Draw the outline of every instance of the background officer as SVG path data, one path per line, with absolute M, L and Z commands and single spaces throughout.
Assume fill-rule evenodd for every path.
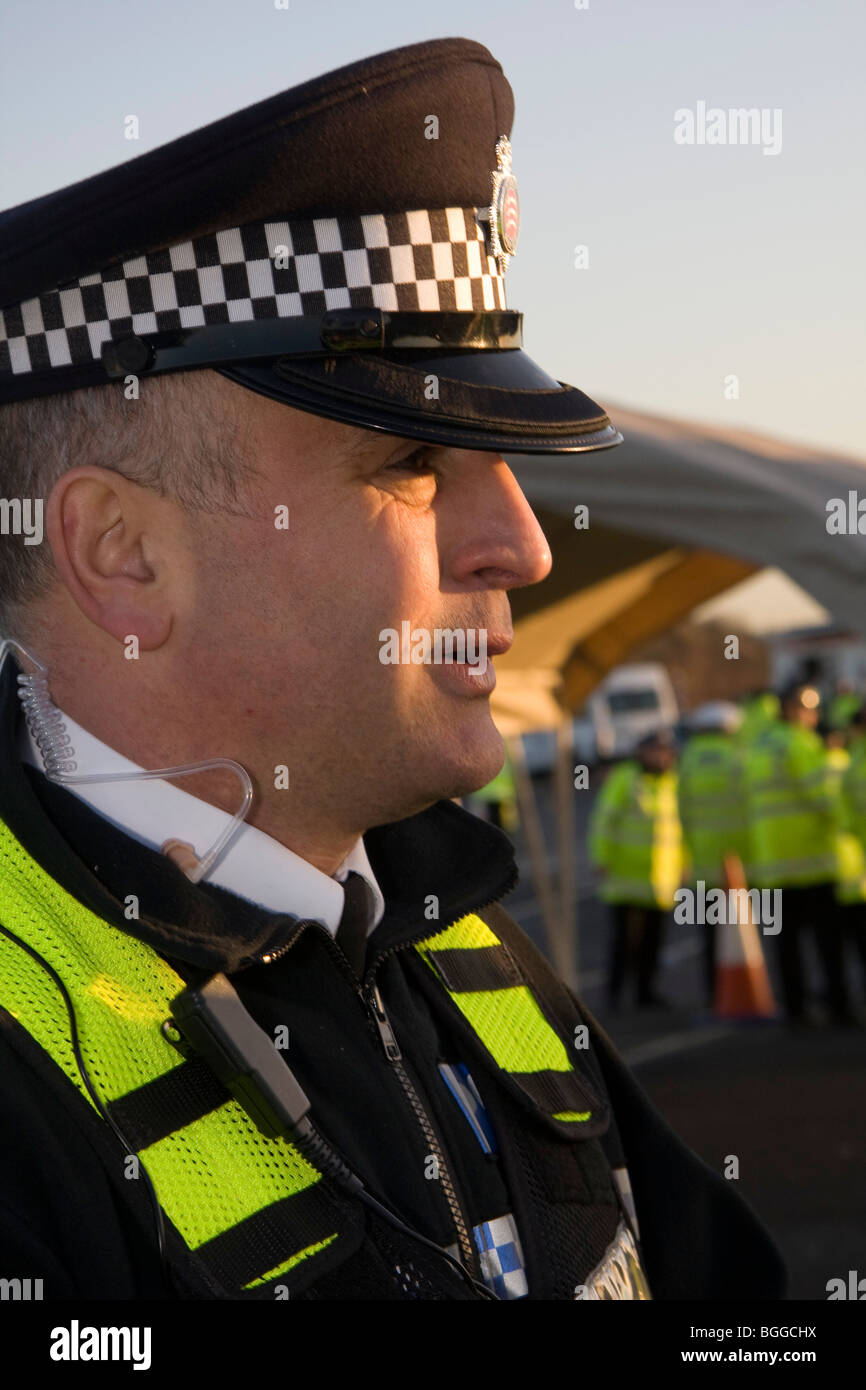
M 850 942 L 859 961 L 861 974 L 861 995 L 866 994 L 866 703 L 861 702 L 850 721 L 849 727 L 848 764 L 842 773 L 840 793 L 837 880 L 836 888 L 840 911 L 840 927 L 844 944 Z
M 611 771 L 594 804 L 589 831 L 590 858 L 602 876 L 599 894 L 613 908 L 614 932 L 608 980 L 608 1002 L 612 1009 L 618 1006 L 626 976 L 634 969 L 636 980 L 636 1003 L 642 1007 L 660 1007 L 666 1003 L 655 993 L 655 981 L 663 939 L 665 918 L 674 905 L 674 895 L 682 880 L 682 833 L 677 809 L 676 742 L 667 730 L 646 735 L 636 747 L 635 757 L 624 761 Z
M 726 856 L 734 855 L 744 864 L 747 852 L 747 837 L 743 803 L 742 758 L 736 735 L 742 721 L 741 711 L 734 705 L 721 700 L 700 705 L 688 719 L 689 737 L 678 763 L 678 802 L 690 880 L 695 884 L 702 880 L 707 888 L 727 888 L 724 864 Z M 715 994 L 715 923 L 705 923 L 704 976 L 708 1007 L 712 1007 Z
M 838 782 L 829 766 L 826 751 L 817 731 L 820 697 L 815 686 L 794 684 L 781 696 L 781 719 L 760 732 L 745 755 L 744 778 L 749 820 L 749 883 L 758 888 L 782 889 L 783 928 L 776 936 L 785 1008 L 790 1023 L 809 1023 L 801 946 L 804 934 L 812 934 L 824 971 L 828 1004 L 834 1020 L 843 1024 L 851 1020 L 835 903 L 837 808 Z
M 743 750 L 747 749 L 758 735 L 778 720 L 780 713 L 780 704 L 778 695 L 771 691 L 758 690 L 753 692 L 742 700 L 740 706 L 743 715 L 738 734 L 738 743 Z

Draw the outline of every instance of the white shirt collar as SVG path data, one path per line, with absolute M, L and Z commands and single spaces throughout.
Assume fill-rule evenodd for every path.
M 331 878 L 258 828 L 244 823 L 205 881 L 224 888 L 268 910 L 320 921 L 335 935 L 342 913 L 345 894 L 341 886 L 351 869 L 362 875 L 371 890 L 372 900 L 368 935 L 384 916 L 384 900 L 360 837 Z M 226 813 L 168 781 L 155 779 L 130 782 L 63 786 L 128 835 L 157 852 L 169 837 L 188 841 L 201 853 L 214 843 L 230 818 Z M 143 770 L 60 712 L 72 745 L 79 774 L 133 772 Z M 21 758 L 44 771 L 43 758 L 25 723 L 21 743 Z

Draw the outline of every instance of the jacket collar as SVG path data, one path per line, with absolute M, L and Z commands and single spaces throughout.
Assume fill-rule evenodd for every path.
M 0 816 L 27 851 L 57 883 L 91 911 L 167 956 L 201 969 L 230 973 L 258 958 L 282 950 L 300 930 L 299 919 L 290 913 L 271 912 L 212 884 L 192 884 L 170 860 L 139 843 L 93 811 L 77 797 L 20 761 L 19 746 L 22 713 L 16 687 L 17 666 L 8 657 L 0 674 Z M 363 838 L 369 861 L 385 899 L 385 915 L 370 939 L 369 962 L 505 895 L 518 882 L 512 847 L 503 834 L 451 802 L 441 801 L 415 816 L 370 830 Z M 433 924 L 424 914 L 430 893 L 438 895 L 438 916 Z M 138 919 L 127 918 L 129 896 L 138 898 Z

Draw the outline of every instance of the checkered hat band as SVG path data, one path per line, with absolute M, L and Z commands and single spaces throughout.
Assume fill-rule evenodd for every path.
M 331 309 L 372 307 L 394 311 L 471 311 L 506 309 L 505 286 L 474 207 L 269 222 L 224 230 L 116 264 L 0 312 L 0 372 L 16 375 L 99 361 L 104 342 L 127 335 L 244 321 L 317 316 Z

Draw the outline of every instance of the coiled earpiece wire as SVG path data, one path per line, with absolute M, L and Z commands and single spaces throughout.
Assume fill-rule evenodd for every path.
M 217 758 L 164 768 L 126 773 L 79 773 L 71 740 L 60 712 L 51 700 L 47 669 L 24 646 L 12 639 L 6 639 L 0 645 L 0 672 L 7 656 L 13 652 L 34 669 L 17 675 L 19 697 L 31 735 L 40 752 L 48 779 L 62 785 L 91 785 L 151 780 L 169 780 L 212 770 L 228 770 L 237 776 L 243 788 L 243 799 L 237 811 L 203 855 L 195 854 L 194 861 L 182 870 L 194 884 L 205 878 L 240 831 L 252 805 L 253 787 L 249 774 L 241 764 L 231 759 Z

